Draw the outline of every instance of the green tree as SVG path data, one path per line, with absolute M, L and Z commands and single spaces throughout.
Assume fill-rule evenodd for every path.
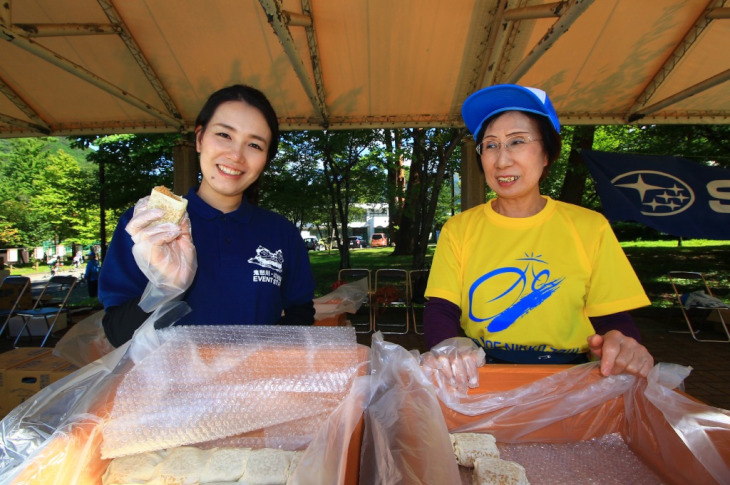
M 380 132 L 381 143 L 376 146 L 368 156 L 374 166 L 382 166 L 386 173 L 385 188 L 380 191 L 385 197 L 388 208 L 389 218 L 387 235 L 392 242 L 400 225 L 400 217 L 402 213 L 405 193 L 405 159 L 410 157 L 411 147 L 403 137 L 408 135 L 408 131 L 401 129 L 385 129 Z
M 282 136 L 278 156 L 269 163 L 261 178 L 260 205 L 287 217 L 301 229 L 306 225 L 311 224 L 320 227 L 329 223 L 329 207 L 326 184 L 324 180 L 323 169 L 319 160 L 309 158 L 309 151 L 300 149 L 306 146 L 307 132 L 284 132 Z
M 656 155 L 677 156 L 701 163 L 712 162 L 719 166 L 730 167 L 730 126 L 726 125 L 619 125 L 617 126 L 602 126 L 597 129 L 595 149 L 612 152 Z
M 89 169 L 80 165 L 78 158 L 61 147 L 69 148 L 67 142 L 59 143 L 57 138 L 25 138 L 5 141 L 0 152 L 0 173 L 4 182 L 0 185 L 0 219 L 3 223 L 3 244 L 18 246 L 36 246 L 47 240 L 58 242 L 77 237 L 78 215 L 92 206 L 90 194 L 94 194 L 93 175 Z
M 149 193 L 154 186 L 161 185 L 172 186 L 173 176 L 173 166 L 172 149 L 181 136 L 177 134 L 150 134 L 148 135 L 115 135 L 80 138 L 76 140 L 76 146 L 91 147 L 87 158 L 98 166 L 97 204 L 99 208 L 100 232 L 102 254 L 106 253 L 107 241 L 108 212 L 112 213 L 113 224 L 123 212 Z
M 339 245 L 340 261 L 340 268 L 350 268 L 349 244 L 347 244 L 348 226 L 350 219 L 350 208 L 351 204 L 361 201 L 359 190 L 364 187 L 358 183 L 358 175 L 366 174 L 371 168 L 364 157 L 365 153 L 373 147 L 376 140 L 374 132 L 370 130 L 355 130 L 351 131 L 328 131 L 318 132 L 315 145 L 319 152 L 323 164 L 325 181 L 327 186 L 332 206 L 331 223 L 336 238 L 344 242 Z M 339 234 L 338 226 L 341 228 L 343 234 Z
M 151 134 L 149 135 L 112 135 L 87 139 L 79 139 L 77 143 L 89 146 L 90 150 L 87 158 L 95 164 L 104 166 L 105 183 L 102 188 L 104 191 L 105 207 L 118 216 L 123 212 L 149 193 L 154 186 L 161 185 L 172 186 L 173 178 L 173 166 L 172 149 L 181 136 L 177 134 Z
M 396 236 L 396 246 L 394 255 L 413 254 L 412 268 L 417 269 L 424 267 L 429 237 L 434 228 L 434 221 L 440 193 L 446 179 L 446 174 L 454 171 L 458 165 L 461 157 L 460 146 L 465 133 L 464 129 L 408 129 L 408 137 L 412 142 L 412 152 L 402 211 L 399 216 L 400 224 Z
M 0 246 L 5 247 L 16 247 L 22 245 L 22 241 L 21 236 L 17 228 L 13 227 L 12 223 L 7 221 L 4 216 L 0 216 Z
M 81 170 L 76 161 L 65 152 L 60 151 L 55 155 L 50 155 L 47 159 L 47 164 L 34 182 L 34 192 L 29 201 L 28 211 L 40 215 L 40 227 L 49 229 L 56 243 L 75 236 L 74 226 L 79 213 L 82 208 L 82 194 L 85 193 L 84 181 L 81 176 Z
M 376 148 L 377 135 L 373 130 L 349 130 L 347 131 L 315 131 L 292 133 L 285 136 L 282 141 L 284 153 L 289 153 L 288 162 L 307 166 L 306 175 L 322 181 L 300 186 L 298 190 L 291 192 L 299 195 L 297 204 L 307 203 L 300 194 L 309 187 L 320 191 L 324 186 L 327 199 L 329 226 L 336 239 L 344 241 L 348 235 L 348 226 L 352 204 L 360 202 L 372 202 L 371 197 L 378 190 L 372 187 L 378 185 L 382 171 L 368 161 L 368 154 Z M 339 246 L 341 268 L 350 268 L 349 249 L 346 243 Z M 320 209 L 325 204 L 317 204 Z
M 452 167 L 447 171 L 443 186 L 439 193 L 433 224 L 433 230 L 439 230 L 445 223 L 448 219 L 460 211 L 461 203 L 461 184 L 458 175 L 458 167 Z

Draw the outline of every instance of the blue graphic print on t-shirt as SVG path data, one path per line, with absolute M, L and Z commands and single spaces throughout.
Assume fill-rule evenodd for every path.
M 536 264 L 547 265 L 547 262 L 540 259 L 540 255 L 536 256 L 526 255 L 525 259 L 520 257 L 517 261 L 527 262 L 524 269 L 514 266 L 503 267 L 495 269 L 483 275 L 474 282 L 469 289 L 469 317 L 476 322 L 489 322 L 487 330 L 492 333 L 504 330 L 545 301 L 559 288 L 565 278 L 556 278 L 551 280 L 550 269 L 543 269 L 537 272 Z M 486 303 L 497 303 L 499 311 L 494 314 L 486 316 L 478 316 L 474 314 L 474 293 L 483 285 L 495 284 L 493 278 L 500 275 L 508 275 L 513 274 L 516 279 L 506 289 Z

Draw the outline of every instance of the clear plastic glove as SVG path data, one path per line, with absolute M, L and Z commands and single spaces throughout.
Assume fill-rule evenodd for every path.
M 485 354 L 483 349 L 470 339 L 465 337 L 454 337 L 443 341 L 421 356 L 421 365 L 428 376 L 435 380 L 436 384 L 441 388 L 456 392 L 458 396 L 466 396 L 468 388 L 475 388 L 479 386 L 478 368 L 485 364 Z
M 134 243 L 132 250 L 137 265 L 149 281 L 138 306 L 146 312 L 151 312 L 164 303 L 171 301 L 185 292 L 191 285 L 197 269 L 197 260 L 195 247 L 192 238 L 190 221 L 187 212 L 179 225 L 168 223 L 155 224 L 162 217 L 163 211 L 159 209 L 147 209 L 148 197 L 144 197 L 137 202 L 134 209 L 134 215 L 125 228 L 131 236 Z

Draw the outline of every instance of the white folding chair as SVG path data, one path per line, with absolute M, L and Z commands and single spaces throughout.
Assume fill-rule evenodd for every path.
M 697 342 L 730 342 L 730 333 L 724 314 L 730 310 L 728 303 L 718 299 L 714 296 L 703 274 L 698 272 L 676 271 L 670 271 L 668 274 L 670 282 L 674 290 L 676 298 L 690 333 Z M 700 324 L 707 323 L 707 317 L 713 313 L 717 315 L 721 327 L 725 334 L 726 339 L 708 338 L 698 338 Z
M 23 319 L 23 323 L 14 342 L 14 346 L 16 346 L 24 330 L 28 329 L 28 336 L 32 339 L 32 333 L 28 325 L 31 320 L 35 317 L 42 317 L 46 323 L 47 330 L 40 347 L 44 346 L 49 337 L 52 333 L 58 319 L 62 313 L 68 313 L 67 303 L 73 289 L 78 281 L 75 276 L 53 276 L 49 280 L 38 297 L 33 308 L 29 310 L 22 310 L 15 313 Z
M 356 333 L 369 333 L 373 331 L 372 294 L 372 287 L 371 270 L 364 268 L 348 268 L 346 269 L 340 269 L 338 275 L 338 280 L 349 283 L 363 279 L 367 279 L 367 294 L 356 314 L 348 315 L 350 322 L 355 329 Z
M 374 331 L 380 331 L 384 334 L 408 334 L 410 319 L 410 296 L 408 280 L 408 271 L 403 269 L 378 269 L 375 273 L 375 283 L 372 301 L 373 305 L 373 317 Z

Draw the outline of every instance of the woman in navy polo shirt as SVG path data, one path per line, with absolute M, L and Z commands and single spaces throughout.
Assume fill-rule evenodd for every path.
M 186 301 L 192 310 L 176 324 L 201 325 L 244 324 L 269 325 L 311 325 L 314 320 L 313 294 L 314 282 L 306 249 L 296 227 L 282 216 L 251 204 L 244 193 L 258 180 L 266 165 L 277 153 L 279 134 L 277 116 L 264 94 L 249 86 L 235 85 L 219 90 L 211 95 L 196 119 L 196 148 L 199 154 L 202 179 L 199 188 L 187 192 L 187 214 L 180 224 L 150 224 L 162 216 L 160 209 L 146 209 L 146 197 L 121 217 L 109 248 L 99 282 L 99 297 L 105 308 L 103 324 L 108 340 L 117 347 L 128 340 L 154 309 L 142 296 L 146 291 L 167 293 L 168 299 L 177 298 Z

